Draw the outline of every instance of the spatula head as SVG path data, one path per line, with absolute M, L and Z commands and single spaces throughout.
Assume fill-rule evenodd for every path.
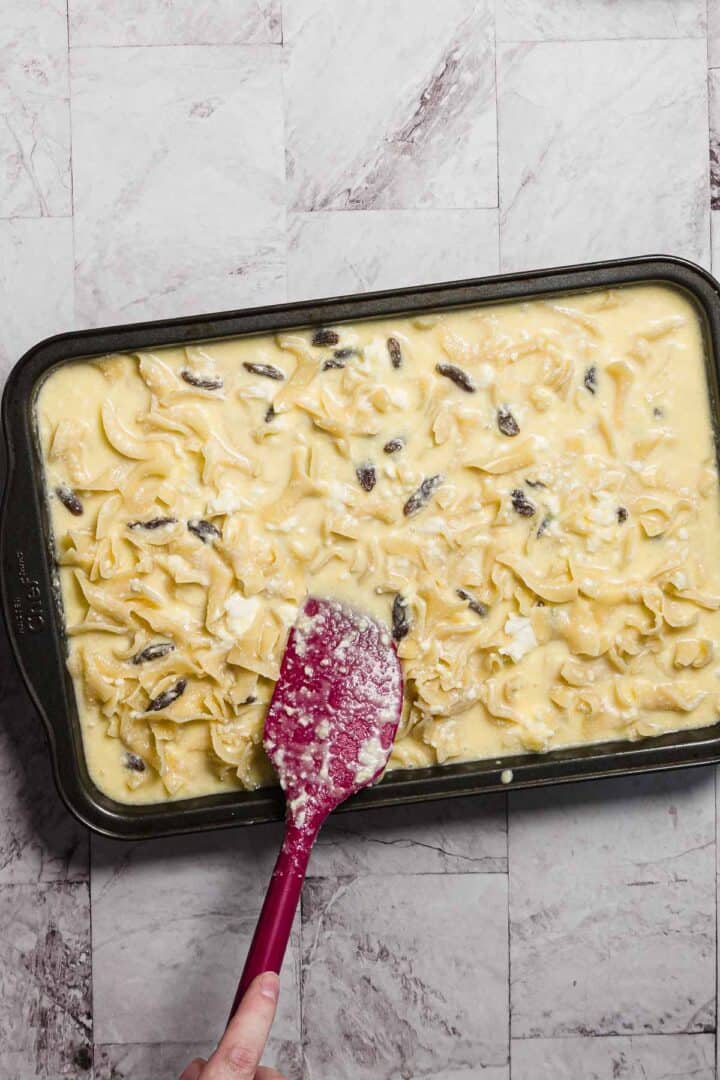
M 403 680 L 399 661 L 389 629 L 363 613 L 337 601 L 308 597 L 290 635 L 265 723 L 264 747 L 276 770 L 287 799 L 287 818 L 300 828 L 315 830 L 333 808 L 374 780 L 385 768 L 401 715 L 403 699 Z

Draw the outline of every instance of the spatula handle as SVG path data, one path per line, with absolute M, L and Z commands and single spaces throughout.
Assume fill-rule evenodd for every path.
M 249 985 L 257 975 L 269 971 L 279 973 L 286 950 L 306 871 L 312 846 L 315 836 L 288 825 L 283 843 L 269 885 L 230 1014 L 231 1019 Z

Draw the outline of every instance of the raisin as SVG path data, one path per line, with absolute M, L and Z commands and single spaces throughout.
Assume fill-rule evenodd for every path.
M 126 752 L 124 756 L 124 766 L 128 769 L 140 773 L 144 772 L 146 769 L 146 765 L 144 760 L 136 754 L 131 752 Z
M 393 454 L 402 450 L 405 445 L 405 439 L 402 437 L 395 437 L 384 444 L 383 451 L 387 454 Z
M 474 597 L 470 592 L 462 588 L 456 588 L 456 595 L 467 603 L 469 609 L 481 617 L 486 617 L 489 610 L 488 606 Z
M 497 426 L 501 433 L 508 437 L 513 437 L 519 435 L 520 429 L 517 421 L 509 408 L 505 406 L 502 406 L 497 409 Z
M 511 490 L 511 497 L 513 509 L 522 516 L 527 517 L 535 516 L 536 508 L 526 497 L 524 492 L 519 488 Z
M 628 510 L 623 506 L 619 506 L 616 511 L 617 517 L 618 522 L 622 524 L 628 519 Z
M 595 365 L 591 365 L 585 370 L 583 382 L 585 387 L 591 394 L 595 394 L 597 389 L 597 368 Z
M 265 413 L 264 419 L 265 423 L 270 423 L 275 417 L 276 415 L 273 404 L 270 404 L 267 409 Z
M 161 693 L 151 700 L 146 708 L 146 712 L 154 712 L 164 710 L 175 702 L 185 691 L 187 684 L 186 679 L 180 679 L 174 686 Z
M 68 511 L 75 516 L 79 516 L 83 514 L 83 506 L 80 500 L 74 491 L 66 485 L 59 485 L 55 490 L 56 495 Z
M 223 379 L 219 377 L 205 376 L 200 376 L 188 370 L 183 370 L 181 373 L 181 378 L 190 385 L 194 387 L 206 390 L 219 390 L 223 388 Z
M 187 529 L 205 543 L 212 538 L 219 538 L 221 535 L 220 531 L 216 525 L 204 519 L 195 519 L 187 522 Z
M 244 368 L 250 373 L 278 381 L 285 380 L 285 374 L 278 368 L 269 364 L 250 362 L 243 362 Z
M 392 631 L 393 637 L 396 641 L 400 641 L 410 632 L 412 624 L 410 610 L 407 601 L 399 592 L 394 599 L 392 609 Z
M 339 369 L 344 369 L 349 359 L 359 355 L 358 351 L 351 347 L 345 347 L 334 350 L 332 357 L 325 360 L 322 366 L 322 370 Z
M 132 663 L 136 665 L 162 658 L 175 650 L 175 645 L 170 642 L 158 642 L 147 646 L 133 656 Z
M 470 375 L 462 369 L 453 364 L 445 363 L 437 363 L 435 369 L 439 374 L 447 378 L 464 391 L 470 393 L 474 393 L 476 388 Z
M 365 491 L 369 492 L 373 490 L 377 481 L 377 476 L 375 468 L 371 463 L 366 463 L 356 467 L 356 475 L 361 486 Z
M 338 333 L 334 330 L 327 328 L 318 328 L 314 333 L 312 340 L 312 344 L 317 347 L 326 346 L 333 346 L 338 344 L 340 339 Z
M 551 515 L 545 515 L 542 520 L 538 528 L 536 533 L 536 537 L 539 538 L 545 533 L 550 524 L 552 520 Z
M 400 343 L 396 337 L 390 336 L 387 340 L 387 348 L 392 367 L 395 369 L 399 369 L 402 365 L 402 353 Z
M 444 477 L 438 473 L 437 475 L 424 479 L 418 488 L 407 500 L 403 508 L 403 514 L 406 516 L 411 516 L 427 505 L 432 496 L 443 481 Z
M 177 522 L 177 519 L 173 517 L 158 517 L 144 521 L 136 521 L 128 523 L 128 528 L 133 529 L 139 529 L 154 530 Z

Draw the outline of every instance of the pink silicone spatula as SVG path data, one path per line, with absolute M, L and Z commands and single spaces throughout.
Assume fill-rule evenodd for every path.
M 308 597 L 290 635 L 265 723 L 263 744 L 277 772 L 287 802 L 285 834 L 234 1001 L 231 1017 L 254 976 L 268 970 L 279 974 L 314 840 L 329 813 L 347 798 L 369 784 L 381 773 L 387 762 L 402 711 L 403 687 L 401 668 L 389 630 L 370 617 L 337 601 Z

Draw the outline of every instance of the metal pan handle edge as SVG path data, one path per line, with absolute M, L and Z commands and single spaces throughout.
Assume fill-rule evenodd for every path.
M 40 518 L 37 494 L 15 468 L 10 464 L 0 514 L 0 592 L 3 612 L 9 639 L 27 686 L 38 706 L 42 704 L 43 688 L 52 677 L 57 647 L 54 635 L 54 603 L 42 522 Z

